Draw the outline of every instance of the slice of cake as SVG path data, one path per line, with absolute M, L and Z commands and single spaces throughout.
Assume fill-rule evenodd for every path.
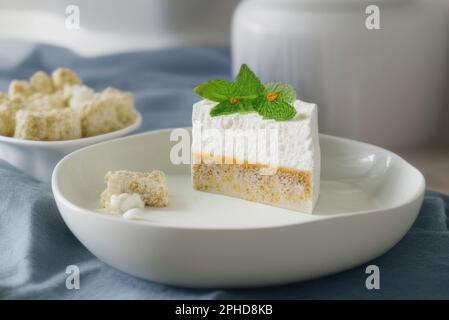
M 316 104 L 296 100 L 296 94 L 290 86 L 277 83 L 262 85 L 246 65 L 243 65 L 235 82 L 212 80 L 196 88 L 196 92 L 206 99 L 194 104 L 192 119 L 193 126 L 192 161 L 192 184 L 195 189 L 223 194 L 311 214 L 318 199 L 320 182 L 320 153 Z

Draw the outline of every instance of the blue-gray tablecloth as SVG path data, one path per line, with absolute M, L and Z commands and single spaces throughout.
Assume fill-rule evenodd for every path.
M 240 290 L 198 290 L 170 287 L 131 277 L 102 263 L 83 247 L 67 228 L 59 215 L 49 185 L 37 182 L 0 160 L 0 298 L 55 298 L 72 299 L 76 298 L 151 299 L 232 299 L 237 298 L 286 299 L 340 299 L 449 298 L 449 234 L 448 229 L 449 197 L 435 192 L 428 192 L 417 221 L 401 242 L 383 256 L 357 268 L 335 275 L 311 281 L 267 288 Z M 0 43 L 0 91 L 4 91 L 12 79 L 27 78 L 36 70 L 52 71 L 55 67 L 66 66 L 75 69 L 87 84 L 97 89 L 112 86 L 135 92 L 137 106 L 145 119 L 141 131 L 167 127 L 189 126 L 192 104 L 197 98 L 191 88 L 209 78 L 230 78 L 229 50 L 216 48 L 183 48 L 110 55 L 92 58 L 81 57 L 65 49 L 46 45 L 24 44 L 4 44 Z M 365 286 L 367 264 L 374 264 L 380 267 L 380 290 L 367 290 Z M 66 285 L 66 266 L 76 264 L 81 270 L 80 290 L 67 290 Z

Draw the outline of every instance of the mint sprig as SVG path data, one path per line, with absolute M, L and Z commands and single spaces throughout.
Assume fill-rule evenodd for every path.
M 285 84 L 276 82 L 266 84 L 264 94 L 258 97 L 255 106 L 255 110 L 266 119 L 273 119 L 279 121 L 281 121 L 293 118 L 296 114 L 296 110 L 292 105 L 296 98 L 296 93 L 292 86 Z
M 206 99 L 217 102 L 219 103 L 211 110 L 210 115 L 215 116 L 226 115 L 236 113 L 243 113 L 254 112 L 252 101 L 254 101 L 264 90 L 264 86 L 255 75 L 248 67 L 247 65 L 242 65 L 238 74 L 236 82 L 232 82 L 221 80 L 210 80 L 196 87 L 194 90 L 197 94 Z
M 216 116 L 227 115 L 235 113 L 241 113 L 258 112 L 265 119 L 273 119 L 279 121 L 289 120 L 296 115 L 296 110 L 292 105 L 297 95 L 291 86 L 280 83 L 270 83 L 264 86 L 253 72 L 249 68 L 246 64 L 243 64 L 239 71 L 235 82 L 231 82 L 222 80 L 210 80 L 196 87 L 194 90 L 197 94 L 206 99 L 219 103 L 210 110 L 210 116 Z

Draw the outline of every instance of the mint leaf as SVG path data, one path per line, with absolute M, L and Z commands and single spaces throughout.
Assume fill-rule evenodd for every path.
M 283 121 L 291 119 L 296 116 L 296 109 L 289 103 L 282 101 L 274 101 L 272 102 L 266 102 L 258 106 L 257 110 L 259 114 L 263 116 L 264 119 L 272 119 L 278 121 Z
M 267 94 L 271 92 L 277 93 L 278 95 L 278 100 L 281 100 L 285 102 L 292 103 L 296 100 L 296 93 L 294 88 L 290 85 L 278 82 L 273 82 L 265 85 L 265 94 Z
M 236 95 L 243 99 L 255 99 L 264 92 L 265 88 L 256 75 L 249 68 L 246 64 L 242 64 L 242 65 L 236 78 Z
M 228 99 L 232 97 L 233 93 L 235 90 L 235 84 L 227 81 L 221 80 L 210 80 L 198 86 L 194 89 L 195 93 L 206 99 L 217 102 L 221 102 Z
M 229 101 L 226 100 L 219 103 L 211 109 L 210 114 L 213 117 L 222 115 L 226 115 L 238 112 L 236 105 L 232 105 Z
M 238 106 L 239 110 L 237 111 L 241 114 L 245 114 L 253 112 L 255 112 L 255 110 L 251 102 L 243 100 L 243 101 L 240 102 Z
M 224 115 L 227 115 L 235 113 L 239 113 L 243 114 L 253 112 L 255 111 L 250 103 L 246 102 L 248 101 L 240 100 L 234 104 L 229 101 L 230 100 L 226 100 L 221 102 L 215 106 L 211 109 L 210 114 L 212 117 Z
M 260 95 L 257 99 L 254 107 L 259 114 L 263 116 L 264 119 L 273 119 L 277 121 L 284 121 L 293 118 L 296 114 L 296 109 L 292 105 L 292 104 L 296 98 L 296 93 L 292 86 L 276 82 L 265 85 L 265 89 L 263 95 Z

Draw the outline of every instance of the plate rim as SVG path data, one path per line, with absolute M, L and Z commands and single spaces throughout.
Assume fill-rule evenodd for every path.
M 319 136 L 332 140 L 342 140 L 347 142 L 359 144 L 385 152 L 392 157 L 401 161 L 411 170 L 418 174 L 420 181 L 416 192 L 408 199 L 402 203 L 390 207 L 369 209 L 345 213 L 340 213 L 337 215 L 322 215 L 320 216 L 314 215 L 317 219 L 306 221 L 275 226 L 264 226 L 237 228 L 233 227 L 208 227 L 178 226 L 159 224 L 154 224 L 148 221 L 139 221 L 124 219 L 119 216 L 105 214 L 76 205 L 63 196 L 57 182 L 58 176 L 60 172 L 60 168 L 64 162 L 75 155 L 88 149 L 111 143 L 115 143 L 122 140 L 132 139 L 148 135 L 153 135 L 177 129 L 186 129 L 190 131 L 191 127 L 179 127 L 175 128 L 166 128 L 146 131 L 142 133 L 134 134 L 98 143 L 81 148 L 63 157 L 57 164 L 52 172 L 51 183 L 51 188 L 60 213 L 64 217 L 64 213 L 59 208 L 59 201 L 66 207 L 77 213 L 96 216 L 98 218 L 125 224 L 136 225 L 148 228 L 170 230 L 210 231 L 252 231 L 266 229 L 287 228 L 310 223 L 314 223 L 325 220 L 345 218 L 353 216 L 381 213 L 389 211 L 394 211 L 419 201 L 422 203 L 426 186 L 425 177 L 419 170 L 397 154 L 384 148 L 368 143 L 346 138 L 320 133 Z M 314 214 L 308 214 L 299 212 L 295 212 L 295 214 L 310 216 Z

